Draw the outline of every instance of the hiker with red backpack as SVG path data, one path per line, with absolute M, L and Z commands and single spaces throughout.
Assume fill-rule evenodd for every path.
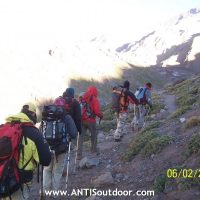
M 117 120 L 117 128 L 114 134 L 114 140 L 117 142 L 121 141 L 121 139 L 123 136 L 123 135 L 127 133 L 125 126 L 127 122 L 128 114 L 128 109 L 129 103 L 135 104 L 138 105 L 138 101 L 133 93 L 129 90 L 130 84 L 128 80 L 125 80 L 122 86 L 116 87 L 113 88 L 112 97 L 112 101 L 111 106 L 112 110 L 114 110 Z
M 78 154 L 78 159 L 81 159 L 82 155 L 83 145 L 85 135 L 87 130 L 89 130 L 91 134 L 91 151 L 98 154 L 97 143 L 97 138 L 96 121 L 96 117 L 98 117 L 101 119 L 103 118 L 103 114 L 100 110 L 100 105 L 98 97 L 98 92 L 95 86 L 91 86 L 87 88 L 87 90 L 82 96 L 80 104 L 82 104 L 82 133 L 80 136 Z
M 0 126 L 0 199 L 3 200 L 8 199 L 17 200 L 28 199 L 31 185 L 31 182 L 33 178 L 33 173 L 38 163 L 44 166 L 49 166 L 51 159 L 51 155 L 49 147 L 47 143 L 40 132 L 35 126 L 37 120 L 36 111 L 36 107 L 34 104 L 29 102 L 24 104 L 20 113 L 10 116 L 6 119 L 6 123 Z
M 139 105 L 135 106 L 134 109 L 134 117 L 132 122 L 131 123 L 132 127 L 137 130 L 139 130 L 145 126 L 145 115 L 147 115 L 146 105 L 148 105 L 150 109 L 151 107 L 152 109 L 152 97 L 151 92 L 152 84 L 149 82 L 147 82 L 144 87 L 142 87 L 138 88 L 135 94 L 135 95 L 139 102 Z

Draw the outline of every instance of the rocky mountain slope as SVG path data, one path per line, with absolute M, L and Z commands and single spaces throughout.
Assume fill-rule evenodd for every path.
M 84 144 L 84 158 L 77 163 L 78 168 L 74 174 L 75 143 L 71 156 L 70 172 L 68 186 L 69 194 L 74 189 L 87 188 L 101 190 L 110 190 L 114 191 L 117 187 L 120 190 L 130 190 L 134 193 L 139 190 L 154 190 L 155 196 L 108 196 L 90 197 L 89 193 L 82 195 L 69 197 L 69 199 L 92 200 L 127 200 L 189 200 L 187 199 L 199 200 L 200 195 L 199 190 L 199 165 L 200 135 L 199 131 L 200 123 L 200 93 L 199 89 L 200 79 L 199 75 L 184 81 L 180 80 L 173 84 L 167 86 L 164 90 L 155 92 L 153 96 L 154 102 L 153 109 L 146 118 L 146 127 L 139 132 L 131 129 L 130 125 L 133 115 L 132 111 L 130 111 L 126 127 L 128 132 L 119 143 L 114 142 L 113 136 L 113 132 L 116 126 L 116 121 L 106 107 L 104 111 L 104 119 L 98 129 L 98 146 L 100 149 L 100 156 L 90 152 L 90 142 L 86 140 Z M 31 199 L 38 197 L 39 185 L 35 184 L 31 191 L 32 195 Z M 60 189 L 65 191 L 65 178 L 63 178 Z M 58 199 L 68 199 L 68 197 L 58 196 Z M 46 199 L 52 199 L 54 195 L 50 196 L 46 196 Z
M 168 21 L 160 26 L 155 30 L 148 34 L 144 36 L 139 40 L 132 42 L 127 43 L 122 45 L 116 49 L 122 59 L 127 61 L 127 62 L 137 66 L 151 66 L 153 65 L 165 67 L 168 66 L 178 66 L 193 67 L 199 70 L 198 66 L 200 49 L 199 50 L 200 38 L 200 31 L 199 27 L 200 23 L 200 9 L 195 8 Z

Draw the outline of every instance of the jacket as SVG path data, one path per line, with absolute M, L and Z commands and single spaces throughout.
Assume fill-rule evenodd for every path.
M 81 112 L 81 108 L 79 102 L 75 99 L 73 99 L 73 102 L 71 106 L 72 106 L 70 110 L 70 113 L 69 113 L 74 121 L 75 124 L 79 133 L 80 134 L 81 134 L 82 126 Z
M 26 167 L 22 170 L 20 170 L 21 176 L 25 178 L 26 179 L 22 181 L 25 182 L 29 182 L 32 178 L 33 171 L 35 170 L 37 162 L 44 166 L 48 166 L 50 164 L 51 160 L 51 153 L 49 147 L 47 143 L 44 139 L 42 134 L 34 125 L 32 126 L 22 126 L 22 135 L 24 136 L 22 140 L 23 148 L 23 149 L 20 153 L 19 161 L 18 165 L 19 169 L 22 169 L 26 163 L 28 163 Z M 27 117 L 27 115 L 23 113 L 19 113 L 19 114 L 11 116 L 9 116 L 6 120 L 6 122 L 20 121 L 22 123 L 26 122 L 31 123 L 33 124 L 31 120 Z M 30 161 L 30 162 L 27 161 L 31 160 Z
M 86 111 L 86 110 L 83 109 L 82 116 L 83 123 L 84 122 L 89 122 L 96 123 L 96 116 L 100 118 L 104 117 L 103 116 L 103 114 L 100 110 L 100 104 L 98 98 L 98 92 L 96 88 L 97 87 L 91 86 L 87 88 L 87 90 L 83 96 L 82 100 L 86 102 L 87 104 L 88 102 L 88 105 L 91 111 L 91 115 L 88 115 Z

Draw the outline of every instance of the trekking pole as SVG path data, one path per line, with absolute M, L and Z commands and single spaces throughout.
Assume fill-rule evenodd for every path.
M 70 158 L 71 144 L 71 140 L 69 143 L 68 155 L 67 160 L 67 165 L 66 178 L 66 189 L 67 191 L 68 182 L 69 170 Z
M 75 160 L 73 174 L 77 173 L 76 172 L 77 158 L 78 156 L 79 143 L 79 139 L 80 135 L 78 131 L 77 141 L 76 150 Z
M 37 182 L 39 183 L 40 180 L 39 179 L 40 167 L 39 163 L 38 165 L 37 163 Z
M 43 172 L 44 168 L 41 164 L 41 192 L 40 199 L 43 200 L 44 198 L 43 184 Z
M 68 145 L 68 149 L 65 154 L 64 162 L 64 166 L 62 174 L 62 177 L 66 177 L 67 173 L 67 165 L 68 157 L 69 147 Z M 71 142 L 70 140 L 69 144 L 70 142 Z M 72 144 L 70 144 L 70 145 L 71 145 Z
M 64 166 L 62 174 L 62 177 L 66 177 L 67 171 L 67 162 L 66 164 L 67 158 L 67 152 L 66 152 L 64 160 Z
M 99 121 L 99 125 L 100 125 L 102 118 L 100 116 Z

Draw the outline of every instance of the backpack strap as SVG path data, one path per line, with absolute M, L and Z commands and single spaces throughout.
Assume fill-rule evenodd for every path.
M 22 142 L 24 137 L 24 140 L 26 146 L 28 143 L 27 137 L 26 136 L 22 136 L 19 146 L 19 151 L 21 151 L 22 155 L 22 164 L 24 164 L 24 146 Z M 20 155 L 20 154 L 19 153 L 19 155 Z
M 31 156 L 31 157 L 21 169 L 24 170 L 30 162 L 32 160 L 33 156 Z
M 128 96 L 125 92 L 128 90 L 124 88 L 121 90 L 120 98 L 124 98 L 124 105 L 120 103 L 120 111 L 126 110 L 128 107 L 127 103 L 128 97 L 127 99 Z
M 22 135 L 19 146 L 19 156 L 20 154 L 20 150 L 22 154 L 22 164 L 24 164 L 24 146 L 22 142 L 24 137 L 25 146 L 26 144 L 27 146 L 28 142 L 27 137 L 22 134 Z M 23 122 L 25 123 L 21 123 L 21 128 L 26 127 L 35 127 L 33 123 L 27 122 Z

